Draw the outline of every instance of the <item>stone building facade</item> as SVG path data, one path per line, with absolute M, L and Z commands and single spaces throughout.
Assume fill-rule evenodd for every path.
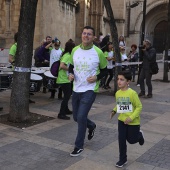
M 106 11 L 103 5 L 103 0 L 39 0 L 38 3 L 36 21 L 35 33 L 34 42 L 34 48 L 40 44 L 41 40 L 45 38 L 47 35 L 51 35 L 52 37 L 56 37 L 61 40 L 63 46 L 68 39 L 72 38 L 77 44 L 81 42 L 81 34 L 82 28 L 86 25 L 90 25 L 94 27 L 96 31 L 96 37 L 100 31 L 105 35 L 110 32 L 110 29 L 107 16 Z M 139 45 L 140 41 L 141 33 L 141 28 L 143 17 L 143 0 L 110 0 L 112 7 L 117 26 L 118 31 L 118 35 L 124 35 L 126 40 L 127 49 L 134 43 Z M 147 0 L 146 11 L 145 34 L 145 38 L 150 39 L 157 50 L 161 54 L 164 49 L 166 34 L 167 30 L 168 0 Z M 9 48 L 13 42 L 13 37 L 15 32 L 17 32 L 20 12 L 20 6 L 21 0 L 0 0 L 0 48 Z M 139 5 L 134 8 L 130 8 L 130 5 L 135 2 L 139 2 Z
M 48 35 L 52 36 L 53 38 L 56 37 L 62 42 L 66 42 L 69 38 L 75 39 L 76 17 L 75 18 L 76 13 L 75 11 L 76 1 L 72 0 L 39 0 L 38 2 L 36 18 L 36 24 L 34 38 L 34 48 L 40 45 L 40 42 Z M 0 47 L 7 48 L 9 48 L 13 42 L 13 38 L 18 29 L 20 10 L 20 8 L 21 0 L 0 0 Z

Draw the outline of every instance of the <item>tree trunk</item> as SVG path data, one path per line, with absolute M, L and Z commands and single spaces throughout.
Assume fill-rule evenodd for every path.
M 38 0 L 21 0 L 21 6 L 20 13 L 19 26 L 18 33 L 17 50 L 15 60 L 15 67 L 13 76 L 13 80 L 11 96 L 10 104 L 9 119 L 10 121 L 15 122 L 22 122 L 26 120 L 27 120 L 28 115 L 29 111 L 29 95 L 30 77 L 30 73 L 32 61 L 33 46 L 34 32 L 35 25 L 36 13 L 37 4 Z M 15 69 L 19 67 L 19 70 Z
M 167 31 L 168 29 L 166 39 L 165 51 L 164 64 L 163 81 L 165 82 L 168 82 L 168 70 L 169 72 L 168 63 L 168 52 L 170 44 L 170 30 L 169 32 L 170 28 L 170 0 L 169 0 L 168 11 L 168 26 Z
M 113 42 L 114 51 L 116 60 L 115 63 L 115 70 L 114 85 L 114 96 L 117 90 L 117 80 L 118 72 L 120 72 L 122 70 L 121 61 L 120 48 L 119 50 L 118 35 L 117 28 L 113 13 L 112 8 L 110 2 L 110 0 L 103 0 L 103 2 L 107 12 L 107 14 L 110 20 L 109 21 L 111 34 Z

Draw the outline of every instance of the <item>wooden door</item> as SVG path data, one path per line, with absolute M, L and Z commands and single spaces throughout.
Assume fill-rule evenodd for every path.
M 165 44 L 167 33 L 167 23 L 168 25 L 167 21 L 161 21 L 161 22 L 157 24 L 154 30 L 154 35 L 153 39 L 154 37 L 153 45 L 155 48 L 158 54 L 159 53 L 163 53 L 163 52 L 165 49 Z

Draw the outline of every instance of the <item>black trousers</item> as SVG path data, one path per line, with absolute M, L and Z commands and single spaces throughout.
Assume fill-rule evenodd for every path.
M 119 161 L 127 161 L 127 147 L 126 142 L 127 140 L 130 144 L 134 144 L 138 142 L 139 142 L 139 140 L 142 136 L 142 135 L 140 131 L 140 125 L 131 125 L 123 124 L 125 123 L 119 120 L 118 123 L 118 133 L 119 149 Z
M 64 94 L 64 95 L 63 99 L 61 103 L 59 115 L 66 115 L 69 110 L 68 107 L 68 102 L 70 98 L 72 92 L 71 88 L 71 86 L 72 88 L 71 83 L 65 83 L 63 84 L 59 84 L 59 85 L 61 88 Z
M 151 81 L 152 75 L 149 70 L 146 70 L 142 68 L 140 74 L 139 80 L 141 92 L 144 94 L 145 94 L 145 84 L 144 80 L 146 79 L 146 84 L 148 87 L 148 94 L 152 94 L 152 86 Z
M 110 83 L 113 77 L 113 69 L 107 69 L 107 74 L 104 78 L 104 84 L 103 82 L 104 86 L 109 86 Z M 109 79 L 108 77 L 109 74 Z

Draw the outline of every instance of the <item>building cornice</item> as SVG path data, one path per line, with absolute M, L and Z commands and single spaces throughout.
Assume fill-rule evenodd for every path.
M 125 23 L 125 19 L 115 19 L 115 22 L 118 23 Z M 103 17 L 103 21 L 105 22 L 109 22 L 110 20 L 110 18 L 108 17 Z
M 59 0 L 62 1 L 75 7 L 77 6 L 78 2 L 77 0 Z

